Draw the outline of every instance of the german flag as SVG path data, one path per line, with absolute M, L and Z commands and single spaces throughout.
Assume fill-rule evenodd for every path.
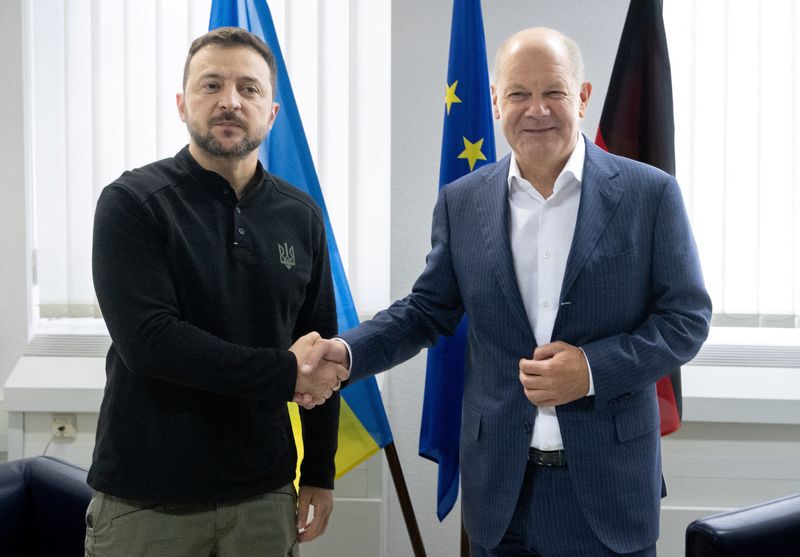
M 674 176 L 675 164 L 673 102 L 670 63 L 660 0 L 631 0 L 616 57 L 595 142 L 606 151 L 652 165 Z M 661 416 L 661 435 L 668 435 L 680 427 L 682 405 L 680 368 L 672 370 L 656 384 Z

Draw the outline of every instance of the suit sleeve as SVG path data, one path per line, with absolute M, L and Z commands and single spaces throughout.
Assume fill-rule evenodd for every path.
M 299 409 L 303 431 L 304 456 L 301 466 L 300 484 L 329 489 L 334 488 L 335 465 L 334 460 L 338 442 L 338 429 L 341 398 L 337 391 L 325 404 L 316 407 L 311 410 Z M 318 331 L 323 338 L 331 338 L 337 334 L 338 326 L 333 283 L 324 226 L 320 217 L 318 235 L 314 251 L 314 264 L 312 278 L 307 287 L 305 301 L 301 309 L 293 337 L 295 339 L 311 331 Z
M 632 331 L 601 338 L 581 345 L 591 365 L 595 388 L 595 403 L 599 408 L 615 397 L 640 389 L 654 382 L 669 371 L 685 363 L 695 356 L 708 334 L 711 314 L 711 302 L 704 286 L 698 253 L 677 182 L 670 177 L 661 194 L 653 230 L 651 277 L 651 301 L 646 319 Z
M 340 335 L 352 348 L 353 366 L 351 372 L 351 381 L 386 370 L 416 355 L 421 349 L 433 345 L 439 335 L 450 335 L 455 331 L 464 312 L 459 286 L 452 265 L 450 249 L 450 233 L 447 196 L 448 188 L 442 188 L 434 210 L 431 237 L 431 249 L 426 259 L 426 267 L 413 286 L 411 294 L 393 304 L 356 328 Z

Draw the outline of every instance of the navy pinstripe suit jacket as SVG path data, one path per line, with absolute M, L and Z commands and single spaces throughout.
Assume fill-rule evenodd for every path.
M 615 552 L 631 552 L 652 545 L 657 540 L 662 483 L 658 408 L 654 383 L 664 373 L 692 359 L 707 336 L 712 306 L 705 289 L 696 248 L 678 186 L 674 178 L 652 167 L 606 153 L 586 139 L 587 149 L 576 229 L 565 272 L 559 309 L 551 338 L 582 347 L 591 365 L 596 394 L 556 408 L 572 481 L 584 513 L 598 538 Z M 508 233 L 507 178 L 510 160 L 508 156 L 450 184 L 441 191 L 433 216 L 431 252 L 411 294 L 343 336 L 353 351 L 352 379 L 385 370 L 407 359 L 436 340 L 437 335 L 452 333 L 464 311 L 469 317 L 468 348 L 461 430 L 462 515 L 468 536 L 483 547 L 495 547 L 509 525 L 523 479 L 536 409 L 525 397 L 518 377 L 518 359 L 531 356 L 536 342 L 517 286 Z

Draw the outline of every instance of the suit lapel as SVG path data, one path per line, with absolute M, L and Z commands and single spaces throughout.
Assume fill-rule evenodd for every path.
M 588 259 L 613 215 L 624 191 L 613 179 L 619 172 L 613 158 L 590 142 L 586 140 L 586 155 L 579 208 L 574 236 L 567 262 L 561 293 L 561 301 L 568 301 L 568 293 Z
M 510 165 L 510 156 L 506 156 L 495 165 L 494 171 L 486 175 L 485 183 L 478 185 L 475 199 L 478 218 L 481 225 L 487 252 L 494 263 L 494 269 L 502 292 L 507 301 L 510 313 L 527 329 L 531 329 L 524 307 L 513 265 L 513 261 L 508 234 L 508 173 Z

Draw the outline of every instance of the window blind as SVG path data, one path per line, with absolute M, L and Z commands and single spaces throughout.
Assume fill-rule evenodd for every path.
M 207 31 L 211 0 L 27 0 L 25 5 L 29 176 L 34 215 L 35 282 L 33 292 L 40 318 L 82 318 L 99 316 L 91 279 L 91 240 L 94 206 L 101 189 L 124 171 L 175 154 L 189 139 L 175 107 L 175 94 L 180 91 L 184 59 L 191 40 Z M 367 2 L 352 0 L 268 0 L 294 90 L 356 303 L 362 311 L 383 307 L 388 301 L 388 273 L 390 157 L 390 1 Z
M 800 13 L 796 2 L 785 0 L 754 2 L 747 0 L 665 0 L 664 14 L 671 59 L 675 108 L 677 175 L 685 196 L 701 256 L 705 278 L 714 306 L 714 325 L 752 327 L 800 327 L 800 179 L 798 172 L 800 81 Z

